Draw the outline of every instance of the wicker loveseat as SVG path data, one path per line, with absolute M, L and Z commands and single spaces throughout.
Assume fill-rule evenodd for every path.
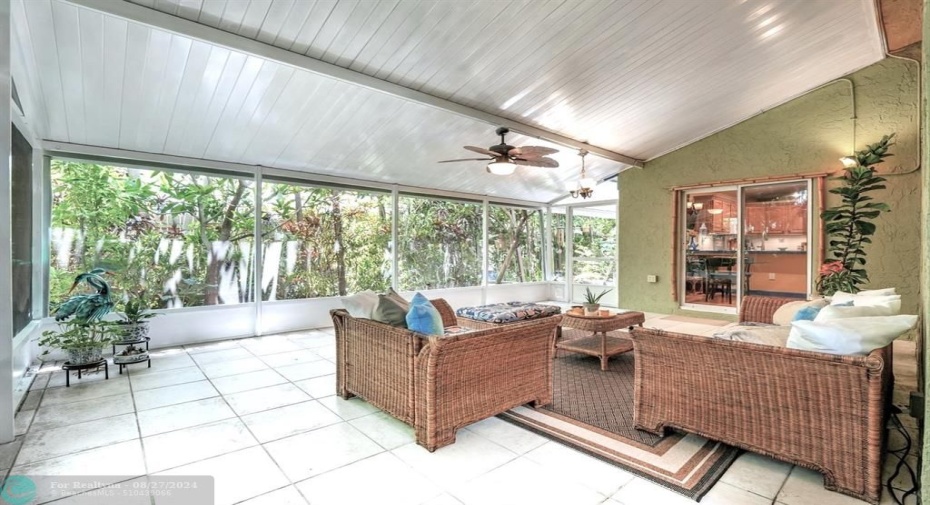
M 431 337 L 371 320 L 351 317 L 344 309 L 330 311 L 335 327 L 337 347 L 337 394 L 346 399 L 356 395 L 415 428 L 417 443 L 431 451 L 454 442 L 456 429 L 527 403 L 537 406 L 548 404 L 552 399 L 552 363 L 555 333 L 560 316 L 491 327 L 449 336 Z M 444 327 L 459 325 L 454 312 L 443 299 L 431 300 L 442 315 Z
M 821 472 L 826 488 L 878 504 L 881 496 L 882 455 L 885 439 L 885 419 L 892 386 L 891 346 L 873 351 L 869 356 L 841 356 L 735 341 L 633 328 L 635 366 L 634 397 L 634 421 L 637 428 L 659 434 L 669 427 L 700 435 Z M 772 323 L 773 311 L 790 300 L 748 296 L 743 298 L 740 320 Z

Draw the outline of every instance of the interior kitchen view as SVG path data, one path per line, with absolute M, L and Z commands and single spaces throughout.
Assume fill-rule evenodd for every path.
M 809 252 L 809 182 L 792 181 L 787 183 L 747 184 L 684 192 L 682 215 L 685 229 L 682 235 L 683 273 L 681 280 L 682 306 L 699 310 L 735 310 L 740 296 L 760 295 L 803 299 L 807 296 L 810 276 L 808 256 Z

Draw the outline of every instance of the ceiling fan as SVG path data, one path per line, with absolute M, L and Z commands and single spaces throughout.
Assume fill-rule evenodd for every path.
M 506 143 L 505 135 L 511 131 L 505 127 L 501 127 L 496 130 L 496 134 L 500 136 L 502 143 L 491 146 L 487 149 L 473 146 L 464 146 L 465 149 L 491 157 L 447 160 L 438 161 L 442 163 L 468 161 L 485 161 L 489 162 L 486 169 L 490 173 L 497 175 L 509 175 L 513 173 L 517 165 L 540 167 L 555 168 L 559 166 L 558 162 L 554 159 L 545 156 L 556 153 L 557 149 L 539 146 L 531 146 L 515 147 Z

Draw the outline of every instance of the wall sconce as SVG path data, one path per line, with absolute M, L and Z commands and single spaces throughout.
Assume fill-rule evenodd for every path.
M 844 156 L 839 159 L 843 165 L 847 169 L 854 168 L 859 166 L 858 160 L 853 156 Z

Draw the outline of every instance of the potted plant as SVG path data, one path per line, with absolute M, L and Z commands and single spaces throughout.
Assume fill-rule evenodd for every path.
M 584 297 L 585 303 L 583 304 L 585 311 L 585 315 L 595 315 L 600 308 L 599 301 L 606 294 L 613 290 L 609 289 L 602 291 L 596 295 L 590 290 L 590 287 L 586 287 L 586 292 Z
M 125 303 L 119 319 L 115 323 L 118 327 L 123 341 L 140 341 L 147 337 L 149 332 L 148 319 L 159 315 L 149 311 L 140 299 L 132 298 Z
M 40 346 L 47 347 L 41 355 L 48 355 L 51 348 L 57 348 L 66 351 L 68 355 L 68 362 L 73 365 L 81 365 L 98 361 L 102 359 L 103 349 L 110 345 L 114 341 L 115 335 L 112 324 L 108 322 L 94 321 L 68 321 L 60 324 L 61 331 L 49 330 L 44 332 L 38 342 Z
M 850 157 L 851 166 L 845 169 L 842 175 L 833 179 L 841 182 L 841 186 L 828 190 L 832 194 L 840 195 L 842 200 L 840 205 L 825 209 L 821 213 L 828 242 L 827 259 L 820 269 L 816 285 L 818 292 L 826 296 L 833 295 L 836 291 L 857 292 L 869 281 L 866 269 L 866 249 L 876 231 L 876 225 L 872 221 L 879 217 L 881 213 L 890 211 L 890 207 L 885 203 L 877 201 L 868 194 L 885 188 L 885 179 L 875 174 L 875 166 L 891 155 L 888 151 L 892 145 L 893 133 L 883 137 L 880 141 L 856 152 L 854 157 Z
M 84 283 L 92 289 L 88 292 L 72 295 L 58 306 L 53 313 L 60 329 L 44 331 L 38 345 L 48 348 L 42 354 L 46 355 L 50 352 L 49 347 L 58 348 L 68 352 L 70 365 L 80 365 L 99 361 L 102 357 L 103 349 L 111 344 L 114 340 L 113 326 L 111 322 L 100 321 L 112 309 L 113 305 L 110 295 L 110 287 L 103 276 L 109 272 L 102 268 L 96 268 L 91 271 L 77 275 L 70 289 L 69 294 Z
M 118 340 L 113 344 L 127 346 L 118 352 L 114 352 L 114 364 L 127 364 L 141 362 L 148 360 L 148 344 L 144 349 L 135 345 L 146 342 L 149 330 L 148 319 L 159 315 L 149 311 L 140 298 L 131 298 L 125 302 L 120 318 L 113 323 L 118 329 Z

